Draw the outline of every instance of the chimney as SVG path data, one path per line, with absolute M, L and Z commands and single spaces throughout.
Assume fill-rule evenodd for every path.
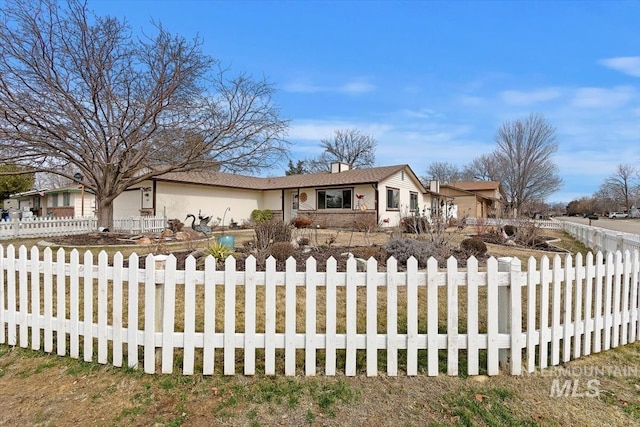
M 439 193 L 440 188 L 439 181 L 437 180 L 431 180 L 429 185 L 429 189 L 430 191 L 435 193 Z
M 339 162 L 335 162 L 331 164 L 331 173 L 337 173 L 350 170 L 349 169 L 349 165 L 345 163 Z

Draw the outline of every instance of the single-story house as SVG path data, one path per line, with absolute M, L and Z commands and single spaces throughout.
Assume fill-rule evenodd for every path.
M 334 163 L 330 173 L 293 175 L 278 177 L 256 177 L 217 172 L 179 172 L 163 174 L 127 190 L 114 200 L 114 218 L 143 215 L 163 215 L 185 221 L 187 214 L 211 216 L 213 225 L 227 226 L 232 222 L 240 223 L 249 219 L 253 210 L 271 210 L 275 216 L 289 222 L 298 217 L 310 217 L 314 224 L 323 227 L 347 227 L 364 220 L 385 226 L 396 226 L 402 217 L 418 212 L 425 214 L 436 211 L 440 205 L 440 195 L 426 189 L 408 165 L 399 165 L 350 170 L 346 164 Z
M 84 186 L 80 185 L 73 185 L 52 189 L 35 190 L 11 195 L 9 200 L 8 208 L 14 208 L 23 212 L 28 211 L 32 212 L 33 216 L 42 217 L 67 218 L 72 217 L 95 216 L 95 196 L 90 192 L 85 190 Z
M 472 181 L 468 182 L 458 182 L 454 183 L 440 184 L 439 191 L 447 200 L 452 200 L 457 207 L 457 213 L 459 217 L 485 218 L 501 216 L 502 210 L 502 189 L 500 183 L 495 181 Z

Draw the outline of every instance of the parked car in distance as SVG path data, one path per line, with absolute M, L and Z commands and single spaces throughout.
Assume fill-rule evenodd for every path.
M 628 217 L 628 214 L 623 212 L 610 212 L 609 214 L 609 218 L 611 219 L 626 218 Z

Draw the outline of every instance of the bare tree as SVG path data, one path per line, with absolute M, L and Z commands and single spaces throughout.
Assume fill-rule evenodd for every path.
M 601 186 L 598 194 L 605 200 L 611 200 L 615 211 L 623 207 L 628 211 L 640 195 L 640 182 L 639 171 L 633 166 L 629 164 L 619 164 L 614 174 L 607 178 Z
M 83 184 L 96 194 L 99 225 L 110 226 L 113 219 L 113 200 L 127 188 L 155 176 L 171 171 L 216 170 L 254 172 L 273 165 L 287 154 L 287 143 L 282 139 L 288 123 L 280 119 L 272 98 L 273 87 L 267 81 L 255 81 L 244 75 L 229 78 L 217 61 L 203 53 L 201 39 L 188 40 L 171 34 L 160 25 L 155 25 L 154 34 L 136 39 L 126 23 L 115 18 L 95 16 L 81 0 L 71 0 L 62 5 L 53 0 L 8 0 L 0 11 L 0 161 L 26 166 L 72 179 L 77 172 L 82 176 Z
M 524 120 L 519 120 L 504 123 L 498 131 L 495 137 L 497 147 L 493 154 L 508 206 L 513 209 L 513 213 L 516 217 L 522 206 L 533 200 L 543 200 L 561 187 L 562 181 L 559 176 L 558 169 L 552 158 L 558 147 L 554 128 L 540 115 L 532 114 Z
M 461 173 L 462 179 L 466 181 L 472 181 L 476 180 L 481 181 L 500 181 L 500 173 L 497 159 L 495 153 L 484 154 L 474 159 L 464 167 Z
M 330 172 L 331 168 L 331 163 L 339 162 L 347 164 L 352 169 L 357 169 L 375 166 L 375 153 L 377 142 L 373 137 L 356 129 L 347 129 L 345 130 L 335 130 L 333 138 L 329 139 L 322 139 L 320 144 L 324 151 L 319 157 L 305 161 L 307 171 L 313 173 Z
M 436 180 L 442 183 L 447 183 L 458 182 L 462 180 L 462 175 L 460 169 L 456 165 L 446 162 L 432 162 L 427 169 L 427 174 L 422 179 L 423 183 L 427 183 L 432 180 Z

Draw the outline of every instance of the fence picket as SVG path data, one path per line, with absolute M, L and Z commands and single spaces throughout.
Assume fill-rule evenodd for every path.
M 275 375 L 275 362 L 276 308 L 276 285 L 275 281 L 276 261 L 271 255 L 266 261 L 265 297 L 265 375 Z
M 205 258 L 204 275 L 204 332 L 203 357 L 203 375 L 213 375 L 215 366 L 215 352 L 216 300 L 216 263 L 214 257 L 210 255 Z
M 285 375 L 290 376 L 294 376 L 296 372 L 296 280 L 296 263 L 294 258 L 290 257 L 286 262 L 285 285 Z
M 480 282 L 480 278 L 478 275 L 478 261 L 474 256 L 467 260 L 467 350 L 467 367 L 468 375 L 478 375 L 479 371 L 479 343 L 480 337 L 478 331 L 479 315 L 478 289 Z
M 615 272 L 613 253 L 609 252 L 607 255 L 607 261 L 605 267 L 606 274 L 605 281 L 605 290 L 604 313 L 604 332 L 603 349 L 608 351 L 611 347 L 612 324 L 613 320 L 612 311 L 613 283 Z
M 32 246 L 31 251 L 30 265 L 31 269 L 29 280 L 31 287 L 31 320 L 32 318 L 31 347 L 34 350 L 39 350 L 41 347 L 41 326 L 40 321 L 41 307 L 40 309 L 41 299 L 39 264 L 40 253 L 37 246 Z M 70 331 L 72 338 L 75 336 L 76 343 L 78 338 L 77 327 L 78 320 L 76 316 L 76 325 L 72 324 L 72 328 Z M 78 260 L 76 251 L 75 263 L 73 256 L 71 259 L 71 271 L 77 271 Z M 71 283 L 76 283 L 76 292 L 75 299 L 77 302 L 77 289 L 78 275 L 72 275 L 71 279 Z M 0 261 L 0 288 L 3 288 L 3 277 L 1 265 L 2 261 Z M 0 301 L 4 301 L 2 296 L 3 290 L 0 293 Z M 74 295 L 72 292 L 70 300 L 74 301 Z M 0 302 L 0 311 L 2 311 L 3 302 Z M 0 257 L 3 255 L 0 247 Z M 0 325 L 4 324 L 0 318 Z M 76 357 L 77 359 L 77 344 L 76 346 Z M 5 328 L 1 328 L 3 334 Z M 72 344 L 72 350 L 74 349 Z M 72 357 L 74 353 L 71 353 Z
M 616 251 L 614 255 L 614 282 L 612 316 L 612 347 L 618 347 L 620 340 L 621 314 L 621 294 L 623 269 L 622 266 L 622 254 L 620 251 Z
M 174 351 L 173 339 L 175 322 L 175 307 L 176 285 L 176 259 L 174 255 L 169 255 L 166 260 L 164 271 L 163 296 L 162 313 L 162 361 L 161 365 L 162 373 L 173 373 Z
M 621 334 L 620 345 L 626 345 L 629 341 L 629 330 L 628 326 L 630 321 L 630 306 L 629 308 L 630 291 L 629 284 L 631 263 L 630 260 L 630 254 L 628 250 L 624 250 L 624 256 L 620 261 L 624 260 L 623 266 L 622 285 L 622 307 L 620 315 L 621 315 Z
M 155 276 L 156 270 L 154 255 L 150 254 L 145 259 L 145 283 L 144 287 L 145 291 L 144 301 L 144 357 L 143 364 L 145 373 L 151 374 L 155 373 L 156 359 L 155 343 L 156 329 L 156 280 Z
M 551 302 L 552 300 L 552 309 L 551 344 L 551 366 L 555 366 L 559 364 L 560 358 L 560 342 L 562 330 L 561 318 L 560 317 L 562 300 L 561 297 L 561 285 L 562 283 L 561 276 L 562 271 L 560 255 L 555 255 L 553 261 L 552 273 L 553 278 Z
M 255 375 L 256 339 L 256 262 L 255 258 L 252 256 L 245 261 L 245 300 L 244 309 L 245 319 L 244 342 L 244 375 Z
M 487 314 L 487 372 L 490 376 L 499 374 L 499 356 L 498 333 L 498 316 L 499 312 L 498 301 L 498 262 L 493 256 L 487 260 L 487 304 L 486 308 Z
M 536 269 L 536 261 L 534 257 L 529 257 L 527 267 L 527 278 L 525 284 L 527 288 L 526 300 L 527 312 L 526 340 L 527 350 L 527 360 L 526 371 L 529 373 L 535 372 L 536 344 L 541 341 L 541 333 L 536 329 L 537 301 L 536 295 L 537 287 L 540 284 Z
M 97 335 L 98 345 L 98 363 L 102 364 L 106 364 L 108 359 L 108 340 L 107 331 L 108 309 L 108 300 L 109 296 L 108 289 L 107 272 L 108 256 L 105 251 L 101 251 L 98 256 L 98 331 Z
M 53 282 L 53 257 L 51 248 L 46 247 L 44 252 L 43 263 L 44 301 L 44 351 L 50 354 L 53 350 Z M 9 274 L 8 279 L 9 288 L 8 286 L 9 293 L 11 290 L 11 277 Z M 85 323 L 85 328 L 92 323 Z M 12 326 L 10 322 L 8 326 Z M 10 256 L 7 260 L 10 261 Z M 8 342 L 11 346 L 11 341 Z M 86 336 L 86 329 L 85 331 L 85 338 Z
M 396 280 L 397 266 L 397 261 L 391 256 L 387 261 L 386 287 L 387 309 L 386 317 L 387 325 L 387 341 L 386 345 L 387 351 L 387 376 L 398 376 L 398 285 Z
M 446 281 L 447 291 L 447 376 L 458 376 L 458 319 L 459 315 L 458 310 L 458 286 L 456 282 L 457 266 L 457 260 L 452 255 L 447 261 L 447 277 Z
M 370 258 L 367 262 L 366 283 L 366 370 L 367 376 L 377 376 L 378 370 L 378 360 L 377 353 L 378 349 L 377 342 L 377 323 L 378 307 L 377 302 L 378 294 L 377 296 L 378 287 L 376 281 L 377 263 L 374 258 Z
M 549 360 L 549 345 L 551 340 L 551 336 L 549 326 L 549 313 L 550 309 L 549 302 L 550 292 L 551 272 L 549 268 L 549 259 L 546 255 L 541 258 L 539 275 L 540 285 L 540 301 L 539 328 L 540 332 L 539 357 L 539 365 L 540 369 L 544 369 L 548 366 Z
M 510 367 L 512 375 L 520 375 L 522 370 L 522 357 L 521 355 L 523 346 L 522 337 L 522 301 L 521 264 L 519 258 L 514 258 L 511 262 L 510 270 L 511 308 L 511 317 L 510 330 L 511 336 Z
M 355 376 L 356 372 L 356 354 L 357 350 L 356 345 L 357 321 L 357 267 L 355 259 L 352 257 L 347 261 L 346 284 L 346 339 L 345 376 Z
M 113 260 L 112 305 L 112 328 L 113 358 L 113 365 L 117 367 L 121 367 L 123 362 L 123 309 L 122 305 L 123 291 L 123 255 L 119 252 L 114 255 Z
M 337 311 L 337 261 L 332 257 L 328 259 L 326 266 L 326 329 L 325 334 L 326 338 L 325 349 L 325 374 L 333 377 L 336 373 L 336 363 L 337 339 L 336 335 Z
M 439 371 L 438 334 L 438 286 L 437 281 L 438 271 L 437 260 L 432 257 L 427 260 L 427 338 L 428 376 L 437 376 Z
M 306 286 L 305 288 L 306 306 L 305 340 L 305 376 L 316 376 L 316 349 L 317 327 L 316 321 L 317 313 L 317 286 L 318 282 L 316 260 L 311 257 L 306 260 L 305 280 Z
M 569 253 L 565 258 L 565 262 L 564 271 L 565 275 L 564 282 L 564 304 L 563 327 L 563 336 L 562 361 L 565 362 L 569 361 L 571 357 L 571 340 L 572 332 L 571 328 L 572 324 L 572 304 L 574 280 L 574 271 L 572 265 L 573 258 Z
M 194 309 L 184 310 L 184 322 L 183 365 L 183 375 L 194 375 L 195 351 L 195 330 L 196 314 L 195 310 L 196 304 L 196 283 L 195 279 L 196 261 L 192 255 L 186 259 L 185 266 L 184 301 L 185 307 L 194 307 Z
M 29 299 L 28 291 L 27 258 L 27 249 L 24 245 L 19 248 L 18 267 L 19 293 L 19 316 L 18 320 L 19 328 L 19 344 L 21 348 L 27 348 L 29 343 L 29 328 L 27 315 L 28 313 Z
M 57 356 L 64 356 L 66 353 L 66 291 L 65 262 L 65 251 L 61 248 L 57 251 L 56 268 L 56 298 L 57 302 L 56 311 L 57 315 L 56 327 Z
M 139 364 L 138 353 L 138 331 L 139 297 L 139 277 L 138 273 L 139 269 L 139 258 L 137 254 L 133 252 L 128 259 L 128 301 L 127 306 L 128 310 L 127 331 L 127 367 L 137 369 Z
M 602 347 L 602 337 L 604 325 L 603 304 L 603 300 L 604 296 L 603 291 L 603 282 L 606 272 L 605 266 L 603 264 L 603 254 L 599 251 L 596 256 L 595 281 L 595 290 L 594 335 L 594 339 L 593 352 L 596 353 L 600 352 Z
M 80 315 L 79 311 L 80 307 L 79 292 L 80 287 L 79 280 L 80 276 L 79 253 L 77 249 L 73 249 L 70 254 L 70 270 L 73 271 L 78 272 L 78 274 L 71 274 L 69 282 L 69 326 L 68 330 L 69 334 L 69 356 L 77 360 L 80 356 L 80 338 L 81 334 L 79 330 L 80 319 Z
M 417 346 L 418 324 L 418 300 L 417 279 L 418 261 L 412 256 L 407 261 L 407 342 L 406 346 L 407 350 L 407 375 L 412 376 L 417 375 L 418 367 L 418 350 Z
M 584 278 L 585 282 L 584 303 L 583 313 L 584 313 L 582 332 L 584 336 L 583 343 L 582 354 L 586 356 L 591 353 L 592 337 L 594 328 L 594 324 L 592 321 L 593 312 L 592 308 L 593 304 L 593 295 L 594 289 L 593 284 L 595 276 L 595 267 L 593 263 L 593 254 L 589 252 L 586 258 L 586 264 L 584 268 L 585 273 Z
M 235 375 L 235 324 L 236 302 L 236 265 L 235 258 L 229 256 L 225 261 L 224 303 L 224 375 Z

